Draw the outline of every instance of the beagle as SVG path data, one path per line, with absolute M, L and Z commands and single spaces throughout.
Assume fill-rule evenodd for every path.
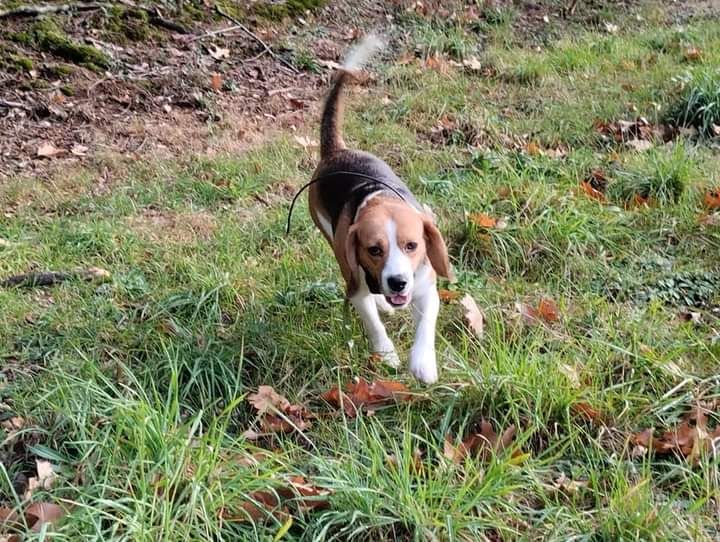
M 362 64 L 379 45 L 377 38 L 369 36 L 339 69 L 325 102 L 320 129 L 320 159 L 309 188 L 309 206 L 312 219 L 331 246 L 345 281 L 347 296 L 361 317 L 373 352 L 379 354 L 385 362 L 394 367 L 401 364 L 395 349 L 380 319 L 378 309 L 386 311 L 411 307 L 416 325 L 415 338 L 410 357 L 410 372 L 423 383 L 435 383 L 438 377 L 435 348 L 435 330 L 439 301 L 436 285 L 436 274 L 450 279 L 452 275 L 446 245 L 431 216 L 385 162 L 372 154 L 347 148 L 343 140 L 341 129 L 343 114 L 342 89 Z

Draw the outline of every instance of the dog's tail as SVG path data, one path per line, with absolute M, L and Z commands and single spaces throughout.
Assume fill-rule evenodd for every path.
M 343 64 L 335 75 L 333 85 L 326 99 L 322 115 L 320 135 L 320 150 L 321 158 L 327 158 L 337 151 L 346 148 L 342 135 L 343 106 L 342 95 L 342 90 L 348 79 L 354 77 L 357 73 L 376 51 L 382 47 L 382 42 L 375 34 L 368 34 L 358 46 L 352 49 Z

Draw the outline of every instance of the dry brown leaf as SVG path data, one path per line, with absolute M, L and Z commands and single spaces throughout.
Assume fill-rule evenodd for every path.
M 272 386 L 263 385 L 258 387 L 257 393 L 248 395 L 248 402 L 257 410 L 259 414 L 263 414 L 269 411 L 283 411 L 290 406 L 290 402 L 283 396 L 277 393 Z
M 39 146 L 36 153 L 38 157 L 47 158 L 53 158 L 60 155 L 66 153 L 65 149 L 57 148 L 53 143 L 49 142 L 45 142 Z
M 462 441 L 459 445 L 455 445 L 454 440 L 450 435 L 446 435 L 443 447 L 443 456 L 455 464 L 461 463 L 466 457 L 477 457 L 483 461 L 489 460 L 493 454 L 497 454 L 510 447 L 515 437 L 516 429 L 514 425 L 509 426 L 499 437 L 490 423 L 483 419 L 480 424 L 480 431 L 472 433 Z M 518 450 L 516 454 L 521 454 Z
M 604 423 L 604 417 L 602 413 L 590 404 L 586 402 L 578 402 L 571 405 L 571 412 L 580 417 L 582 417 L 589 421 L 594 423 L 598 422 L 600 423 Z
M 47 502 L 36 502 L 27 507 L 24 513 L 28 524 L 33 532 L 39 532 L 45 523 L 55 523 L 67 514 L 66 510 L 55 504 Z
M 698 48 L 693 46 L 686 49 L 684 53 L 684 57 L 687 61 L 692 62 L 702 61 L 702 51 Z
M 465 309 L 464 317 L 465 321 L 468 326 L 478 338 L 482 338 L 484 334 L 484 316 L 473 298 L 468 293 L 462 299 L 460 303 Z
M 447 60 L 443 57 L 436 54 L 436 55 L 425 58 L 424 67 L 427 69 L 435 71 L 443 75 L 449 74 L 450 69 L 450 65 Z
M 456 300 L 460 298 L 461 292 L 444 289 L 439 289 L 438 294 L 441 301 L 448 303 Z
M 527 153 L 531 156 L 539 156 L 543 155 L 543 152 L 540 146 L 536 143 L 532 141 L 527 143 L 526 148 Z
M 259 386 L 257 393 L 248 396 L 248 400 L 258 412 L 260 427 L 264 433 L 288 433 L 295 430 L 303 431 L 312 426 L 308 420 L 314 417 L 304 406 L 291 404 L 285 397 L 279 394 L 270 386 Z M 243 433 L 246 439 L 255 440 L 261 436 L 252 429 Z
M 211 77 L 211 88 L 216 91 L 217 91 L 221 90 L 223 83 L 222 77 L 217 73 L 213 73 Z
M 698 404 L 691 410 L 675 428 L 665 431 L 656 438 L 653 429 L 647 429 L 639 433 L 634 434 L 632 438 L 635 448 L 632 453 L 636 457 L 641 454 L 638 452 L 652 448 L 656 454 L 661 455 L 678 454 L 685 457 L 689 464 L 697 464 L 704 453 L 712 450 L 714 442 L 720 438 L 720 423 L 711 431 L 707 425 L 707 408 Z
M 581 184 L 582 191 L 589 197 L 596 200 L 601 202 L 605 202 L 606 200 L 604 193 L 592 187 L 589 181 L 583 180 Z
M 706 208 L 713 210 L 720 209 L 720 188 L 707 190 L 704 196 L 703 201 Z
M 540 316 L 543 319 L 547 322 L 554 322 L 559 320 L 560 316 L 558 307 L 554 300 L 550 298 L 542 298 L 538 305 L 537 312 Z
M 498 220 L 484 213 L 473 213 L 469 215 L 470 221 L 477 226 L 488 229 L 496 227 L 497 221 Z
M 369 412 L 376 407 L 390 404 L 401 401 L 411 401 L 413 397 L 406 385 L 396 381 L 376 380 L 369 384 L 365 379 L 360 378 L 357 382 L 348 383 L 344 392 L 337 387 L 333 388 L 322 394 L 322 398 L 334 406 L 342 406 L 348 416 L 352 417 L 356 416 L 358 410 L 364 408 Z

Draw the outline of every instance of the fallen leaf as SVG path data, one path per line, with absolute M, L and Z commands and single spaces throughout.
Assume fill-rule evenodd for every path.
M 427 69 L 435 71 L 443 75 L 449 74 L 450 69 L 450 65 L 447 60 L 443 56 L 437 55 L 430 56 L 425 59 L 424 66 Z
M 656 454 L 661 455 L 679 454 L 691 464 L 697 464 L 704 453 L 712 451 L 714 447 L 720 438 L 720 423 L 711 431 L 707 424 L 708 418 L 706 412 L 708 408 L 698 404 L 686 414 L 682 420 L 675 428 L 663 432 L 655 438 L 653 429 L 646 429 L 632 436 L 632 442 L 636 445 L 632 456 L 639 456 L 637 448 L 648 449 L 653 449 Z
M 248 401 L 258 412 L 260 427 L 264 433 L 288 433 L 295 430 L 303 431 L 312 426 L 308 420 L 314 417 L 304 406 L 291 404 L 285 397 L 277 393 L 272 386 L 259 386 L 257 393 L 248 396 Z M 260 436 L 252 429 L 245 432 L 244 437 L 250 440 L 255 440 Z
M 28 524 L 33 532 L 40 532 L 44 523 L 55 523 L 67 514 L 66 510 L 55 504 L 47 502 L 35 502 L 28 507 L 25 511 L 25 516 Z
M 468 293 L 461 299 L 460 304 L 466 309 L 464 316 L 466 322 L 468 326 L 478 338 L 482 338 L 484 333 L 484 316 L 473 298 Z
M 590 404 L 586 402 L 578 402 L 572 404 L 570 408 L 572 412 L 576 415 L 584 418 L 593 423 L 597 422 L 604 423 L 604 417 L 602 413 Z
M 606 31 L 611 34 L 615 34 L 618 32 L 619 28 L 618 26 L 612 23 L 606 22 L 605 22 L 604 26 Z
M 542 298 L 538 305 L 537 312 L 545 321 L 550 322 L 554 322 L 559 320 L 559 310 L 554 300 L 550 298 Z
M 585 180 L 581 182 L 581 187 L 584 193 L 589 197 L 596 200 L 601 202 L 605 202 L 606 200 L 604 193 L 592 187 L 589 181 Z
M 213 73 L 211 77 L 211 88 L 216 91 L 217 91 L 221 90 L 222 86 L 223 83 L 222 78 L 219 73 Z
M 482 420 L 480 424 L 480 428 L 479 432 L 473 432 L 458 445 L 454 444 L 455 440 L 450 435 L 446 435 L 443 446 L 443 456 L 455 464 L 461 463 L 466 457 L 477 457 L 483 461 L 488 461 L 492 456 L 501 452 L 510 447 L 515 437 L 516 429 L 515 425 L 510 425 L 499 437 L 489 421 Z M 520 451 L 516 451 L 513 456 L 521 455 Z
M 720 213 L 711 213 L 713 214 L 708 214 L 700 216 L 699 222 L 701 225 L 712 226 L 720 226 Z
M 43 489 L 47 490 L 51 489 L 57 477 L 53 466 L 48 460 L 36 459 L 36 466 L 38 482 Z
M 89 149 L 88 147 L 77 143 L 72 147 L 70 152 L 74 155 L 79 156 L 86 156 Z
M 470 221 L 474 224 L 480 227 L 488 229 L 496 227 L 497 221 L 498 220 L 484 213 L 473 213 L 469 215 Z
M 462 65 L 469 71 L 474 72 L 479 72 L 483 70 L 483 66 L 477 57 L 473 56 L 462 61 Z
M 339 387 L 335 387 L 322 394 L 322 398 L 334 406 L 342 406 L 349 417 L 357 416 L 357 411 L 363 408 L 370 413 L 374 408 L 402 401 L 411 401 L 413 397 L 406 385 L 396 381 L 378 380 L 368 383 L 365 379 L 361 378 L 354 382 L 347 383 L 343 392 Z
M 684 57 L 686 61 L 693 62 L 702 61 L 702 51 L 698 48 L 693 46 L 688 48 L 684 52 Z
M 65 153 L 66 151 L 57 147 L 51 142 L 46 142 L 41 144 L 36 153 L 38 157 L 49 158 L 53 158 L 60 155 Z
M 581 384 L 579 376 L 577 370 L 573 367 L 569 365 L 565 364 L 561 364 L 557 367 L 559 367 L 560 372 L 566 376 L 574 388 L 580 388 Z
M 439 289 L 438 294 L 441 301 L 448 303 L 456 300 L 460 298 L 461 292 L 444 289 Z
M 589 481 L 579 480 L 573 480 L 569 478 L 563 473 L 552 483 L 558 490 L 562 491 L 567 494 L 572 495 L 577 493 L 582 490 L 589 488 Z
M 531 156 L 540 156 L 544 153 L 540 147 L 537 143 L 531 141 L 527 143 L 526 148 L 527 153 Z
M 628 140 L 625 144 L 629 147 L 638 152 L 643 152 L 648 150 L 653 147 L 652 142 L 647 140 L 641 139 L 634 139 Z
M 713 210 L 720 209 L 720 188 L 715 189 L 711 189 L 706 191 L 704 195 L 703 202 L 706 208 Z
M 212 58 L 216 60 L 220 60 L 224 58 L 228 58 L 230 54 L 230 49 L 226 48 L 219 47 L 213 44 L 208 47 L 208 52 Z
M 257 410 L 259 414 L 263 414 L 270 410 L 274 410 L 283 411 L 290 406 L 290 402 L 283 396 L 277 393 L 272 386 L 263 385 L 258 387 L 257 393 L 251 394 L 248 397 L 248 402 Z
M 299 136 L 295 135 L 294 138 L 296 142 L 306 150 L 313 148 L 318 148 L 319 146 L 318 141 L 306 136 Z

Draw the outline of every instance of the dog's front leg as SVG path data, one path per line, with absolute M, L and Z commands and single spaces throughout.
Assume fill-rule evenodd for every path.
M 373 352 L 379 354 L 384 362 L 393 367 L 398 367 L 400 363 L 399 358 L 392 343 L 379 316 L 376 301 L 373 295 L 365 289 L 361 289 L 350 300 L 362 319 L 370 344 L 371 348 Z
M 414 376 L 424 383 L 429 384 L 436 382 L 438 378 L 435 347 L 435 332 L 437 317 L 439 310 L 439 298 L 436 287 L 433 285 L 420 295 L 413 298 L 412 306 L 414 319 L 416 323 L 415 341 L 412 348 L 410 358 L 410 370 Z

